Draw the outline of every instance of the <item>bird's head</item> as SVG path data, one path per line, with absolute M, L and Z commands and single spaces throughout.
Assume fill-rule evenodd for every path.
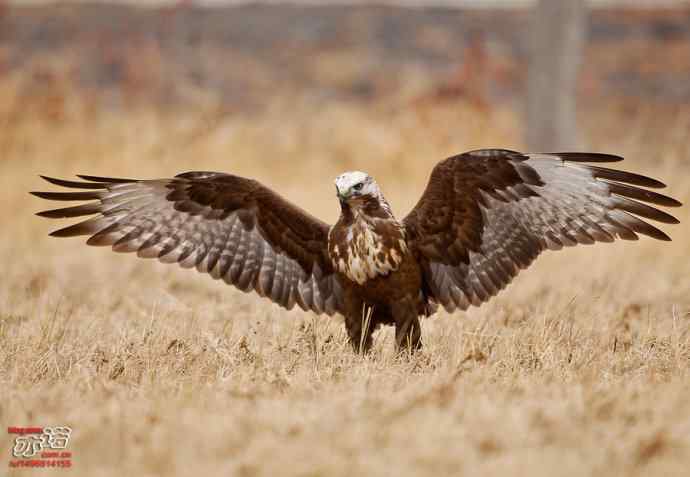
M 378 185 L 374 179 L 366 173 L 359 171 L 351 171 L 340 175 L 335 180 L 337 195 L 341 203 L 346 203 L 352 205 L 357 205 L 362 203 L 368 198 L 379 198 L 381 195 Z

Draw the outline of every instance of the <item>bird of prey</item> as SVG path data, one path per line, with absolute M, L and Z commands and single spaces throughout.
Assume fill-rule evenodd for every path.
M 289 310 L 296 305 L 319 314 L 342 314 L 353 349 L 364 353 L 372 346 L 372 332 L 381 324 L 395 325 L 395 342 L 399 351 L 421 347 L 420 317 L 432 315 L 440 304 L 449 312 L 478 305 L 493 297 L 544 250 L 619 239 L 638 240 L 638 233 L 660 240 L 671 240 L 666 234 L 643 219 L 674 225 L 678 219 L 650 205 L 680 207 L 679 201 L 648 189 L 665 187 L 663 183 L 649 177 L 590 164 L 622 161 L 622 157 L 597 153 L 523 153 L 502 149 L 481 149 L 450 157 L 437 164 L 418 203 L 402 221 L 395 218 L 375 179 L 363 172 L 347 172 L 334 179 L 342 214 L 332 227 L 291 203 L 258 181 L 220 172 L 187 172 L 168 179 L 142 180 L 80 176 L 85 182 L 42 177 L 52 184 L 81 191 L 32 193 L 40 198 L 61 201 L 91 201 L 80 205 L 41 212 L 37 215 L 50 218 L 94 217 L 51 233 L 55 237 L 88 236 L 87 245 L 111 246 L 115 252 L 135 252 L 139 256 L 196 269 L 246 292 L 253 291 Z

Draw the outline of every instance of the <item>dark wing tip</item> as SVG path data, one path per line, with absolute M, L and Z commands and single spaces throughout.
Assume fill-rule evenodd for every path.
M 120 178 L 104 177 L 100 176 L 84 175 L 78 174 L 77 177 L 88 181 L 100 183 L 126 183 L 139 182 L 135 179 Z
M 103 182 L 80 182 L 67 180 L 56 178 L 51 177 L 43 175 L 38 176 L 49 183 L 60 186 L 69 188 L 84 189 L 103 189 L 107 188 L 107 184 Z
M 63 238 L 68 237 L 72 237 L 82 235 L 74 231 L 77 224 L 69 226 L 65 227 L 53 231 L 49 233 L 49 236 L 54 237 Z
M 77 206 L 43 211 L 37 213 L 38 216 L 48 218 L 69 218 L 97 214 L 103 212 L 103 208 L 101 202 L 93 202 Z
M 621 156 L 611 154 L 601 153 L 579 152 L 560 152 L 556 153 L 549 153 L 552 155 L 557 156 L 566 161 L 575 162 L 609 163 L 614 162 L 620 162 L 625 159 Z
M 35 191 L 31 191 L 30 194 L 34 196 L 42 199 L 51 200 L 64 200 L 64 194 L 70 194 L 72 193 L 60 192 L 55 192 Z
M 592 175 L 596 178 L 644 187 L 661 189 L 667 186 L 663 183 L 655 179 L 642 175 L 625 171 L 594 166 L 590 165 L 586 165 L 585 167 L 591 171 Z
M 67 238 L 74 237 L 86 234 L 74 229 L 74 226 L 70 226 L 68 227 L 62 228 L 49 233 L 48 235 L 51 237 L 62 238 Z M 79 224 L 74 224 L 77 225 Z
M 602 174 L 602 178 L 608 178 L 603 175 L 611 174 L 615 174 L 620 177 L 612 179 L 633 184 L 651 188 L 665 188 L 666 184 L 658 180 L 645 176 L 628 172 L 609 169 L 599 168 L 595 166 L 589 166 L 590 169 Z M 623 161 L 624 157 L 615 155 L 602 153 L 561 152 L 552 154 L 559 157 L 564 161 L 575 162 L 606 163 Z M 628 176 L 625 178 L 622 176 Z
M 605 181 L 608 185 L 609 189 L 611 193 L 649 203 L 667 207 L 680 207 L 682 204 L 674 198 L 660 194 L 656 192 L 616 182 Z
M 63 228 L 49 233 L 48 235 L 51 237 L 57 237 L 59 238 L 68 237 L 71 236 L 63 233 L 62 232 Z
M 48 210 L 46 211 L 41 211 L 34 214 L 37 216 L 47 218 L 63 218 L 55 214 L 56 210 Z
M 92 191 L 78 192 L 53 192 L 31 191 L 30 194 L 43 199 L 58 201 L 79 201 L 99 199 L 103 196 L 103 191 L 91 190 Z
M 633 231 L 661 241 L 671 241 L 671 238 L 665 233 L 656 227 L 645 221 L 640 219 L 636 219 L 635 221 L 624 224 L 628 227 Z
M 635 228 L 634 231 L 641 234 L 654 239 L 668 242 L 672 241 L 671 237 L 664 232 L 655 227 L 650 225 L 645 222 L 646 226 L 645 227 Z
M 651 178 L 646 176 L 637 175 L 636 179 L 638 179 L 646 183 L 640 185 L 651 188 L 666 188 L 667 186 L 666 184 L 656 179 Z
M 683 204 L 679 201 L 671 197 L 660 194 L 657 194 L 651 191 L 647 191 L 643 190 L 645 196 L 639 198 L 643 200 L 647 199 L 646 201 L 659 205 L 667 207 L 681 207 Z

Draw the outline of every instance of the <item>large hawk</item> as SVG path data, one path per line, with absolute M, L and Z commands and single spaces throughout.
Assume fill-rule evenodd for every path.
M 247 292 L 252 290 L 289 310 L 296 305 L 319 314 L 343 314 L 349 338 L 355 350 L 366 351 L 371 347 L 373 329 L 382 324 L 396 325 L 396 347 L 417 349 L 421 344 L 419 317 L 431 315 L 439 303 L 449 312 L 482 304 L 500 291 L 544 250 L 621 239 L 636 240 L 639 233 L 662 241 L 670 238 L 643 218 L 674 225 L 678 219 L 647 204 L 678 208 L 680 202 L 646 188 L 663 188 L 664 184 L 648 177 L 587 164 L 617 162 L 622 157 L 595 153 L 526 154 L 502 149 L 483 149 L 448 158 L 437 165 L 419 202 L 403 220 L 397 220 L 373 177 L 361 172 L 348 172 L 335 179 L 342 215 L 333 227 L 312 216 L 257 181 L 219 172 L 187 172 L 170 179 L 140 180 L 80 176 L 86 183 L 43 177 L 52 184 L 82 191 L 32 193 L 44 199 L 63 201 L 92 201 L 85 204 L 38 213 L 51 219 L 98 215 L 50 234 L 59 237 L 87 235 L 89 245 L 111 246 L 116 252 L 135 252 L 140 256 L 199 270 Z

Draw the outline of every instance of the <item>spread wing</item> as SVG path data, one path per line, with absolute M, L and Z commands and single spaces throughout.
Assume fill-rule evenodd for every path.
M 481 304 L 504 288 L 520 270 L 526 268 L 544 250 L 597 242 L 612 242 L 617 238 L 637 241 L 639 233 L 661 240 L 670 240 L 667 235 L 642 219 L 672 224 L 679 223 L 674 217 L 647 204 L 674 207 L 681 205 L 678 201 L 647 189 L 666 187 L 662 183 L 648 177 L 582 163 L 603 163 L 621 161 L 619 156 L 584 153 L 527 154 L 506 150 L 487 149 L 474 151 L 449 158 L 441 162 L 434 168 L 425 192 L 416 206 L 403 221 L 409 243 L 424 268 L 426 294 L 450 311 Z
M 342 309 L 342 292 L 327 257 L 328 226 L 287 201 L 268 188 L 253 180 L 227 174 L 211 172 L 187 172 L 171 179 L 137 180 L 79 176 L 87 182 L 77 182 L 44 177 L 49 183 L 82 191 L 57 192 L 32 192 L 43 199 L 63 201 L 93 201 L 82 205 L 40 212 L 39 216 L 51 218 L 67 218 L 97 215 L 74 225 L 55 231 L 51 235 L 61 237 L 88 235 L 88 245 L 111 246 L 116 252 L 136 252 L 139 257 L 156 258 L 165 263 L 178 263 L 185 268 L 194 268 L 247 292 L 253 290 L 288 309 L 297 304 L 303 309 L 330 315 Z

